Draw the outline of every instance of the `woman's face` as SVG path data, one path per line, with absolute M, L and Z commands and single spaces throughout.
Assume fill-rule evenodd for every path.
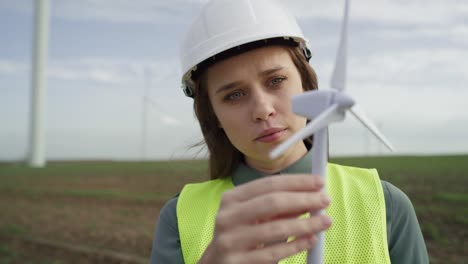
M 207 69 L 206 76 L 206 85 L 210 101 L 219 122 L 219 127 L 223 129 L 231 142 L 245 157 L 247 164 L 256 169 L 267 172 L 281 169 L 289 165 L 305 154 L 306 149 L 302 141 L 291 148 L 280 157 L 273 161 L 269 159 L 269 152 L 293 134 L 305 126 L 306 118 L 295 115 L 291 109 L 290 100 L 292 96 L 303 92 L 301 77 L 290 56 L 287 48 L 279 46 L 271 46 L 256 49 L 230 58 L 217 63 Z

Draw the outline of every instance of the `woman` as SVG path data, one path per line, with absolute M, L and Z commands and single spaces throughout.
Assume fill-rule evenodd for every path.
M 182 56 L 184 92 L 194 99 L 194 107 L 209 153 L 211 181 L 186 186 L 178 196 L 170 200 L 161 210 L 154 240 L 151 263 L 278 263 L 305 263 L 305 251 L 315 246 L 317 233 L 326 230 L 325 263 L 428 263 L 427 253 L 414 211 L 408 198 L 394 186 L 379 179 L 375 171 L 330 164 L 328 168 L 327 190 L 330 196 L 320 191 L 324 183 L 319 176 L 306 174 L 310 171 L 310 150 L 313 144 L 312 138 L 295 145 L 275 160 L 269 158 L 270 151 L 306 125 L 307 120 L 291 112 L 290 97 L 304 91 L 317 89 L 316 75 L 308 63 L 310 54 L 307 43 L 295 20 L 276 3 L 266 0 L 247 0 L 243 1 L 213 0 L 207 4 L 188 32 Z M 300 217 L 303 213 L 325 209 L 328 214 Z

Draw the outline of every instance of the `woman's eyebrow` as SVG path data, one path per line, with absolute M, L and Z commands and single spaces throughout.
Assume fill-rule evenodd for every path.
M 263 71 L 259 73 L 259 76 L 263 76 L 268 75 L 273 73 L 284 69 L 284 67 L 282 66 L 276 66 L 273 68 L 271 68 Z
M 233 88 L 242 84 L 242 82 L 240 81 L 235 81 L 230 83 L 220 86 L 218 89 L 217 88 L 215 93 L 217 94 L 222 92 Z

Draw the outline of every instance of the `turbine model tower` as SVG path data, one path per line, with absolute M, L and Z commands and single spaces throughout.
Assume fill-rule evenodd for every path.
M 347 33 L 348 21 L 349 0 L 346 0 L 341 32 L 341 37 L 336 59 L 335 66 L 331 81 L 331 90 L 317 90 L 305 92 L 292 98 L 292 108 L 295 113 L 308 118 L 311 122 L 272 151 L 270 155 L 273 159 L 278 157 L 282 153 L 297 142 L 306 138 L 313 134 L 312 174 L 321 176 L 326 179 L 328 157 L 328 125 L 332 122 L 344 121 L 345 114 L 348 110 L 386 146 L 393 151 L 393 147 L 377 128 L 357 105 L 352 97 L 344 93 L 345 88 L 346 66 Z M 310 250 L 306 262 L 316 264 L 323 263 L 324 249 L 324 232 L 318 233 L 318 238 L 316 246 Z M 324 214 L 323 210 L 311 214 Z

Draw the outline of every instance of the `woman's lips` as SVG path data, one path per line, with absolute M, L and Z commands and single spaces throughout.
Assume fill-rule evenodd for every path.
M 267 129 L 261 132 L 260 135 L 254 140 L 266 143 L 269 143 L 277 140 L 282 136 L 285 129 L 279 128 L 270 128 L 272 129 Z

